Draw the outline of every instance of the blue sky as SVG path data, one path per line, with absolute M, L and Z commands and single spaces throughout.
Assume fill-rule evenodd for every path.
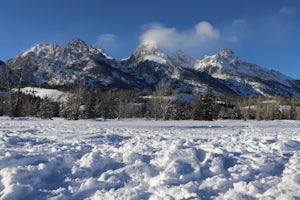
M 142 40 L 156 40 L 165 52 L 181 50 L 194 57 L 201 58 L 205 55 L 211 55 L 225 47 L 230 48 L 243 60 L 255 63 L 263 67 L 274 69 L 295 78 L 300 78 L 300 0 L 294 0 L 172 0 L 33 0 L 1 0 L 0 5 L 0 25 L 1 29 L 0 36 L 0 59 L 5 61 L 39 43 L 53 43 L 64 45 L 73 38 L 82 38 L 87 44 L 101 46 L 109 55 L 118 59 L 127 58 Z

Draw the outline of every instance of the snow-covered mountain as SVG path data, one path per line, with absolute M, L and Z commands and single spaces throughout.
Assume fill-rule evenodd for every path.
M 208 85 L 214 86 L 215 92 L 218 94 L 224 93 L 233 95 L 234 93 L 231 89 L 226 86 L 219 80 L 212 77 L 206 73 L 194 69 L 194 65 L 197 63 L 197 59 L 186 55 L 182 52 L 176 52 L 172 54 L 168 55 L 162 52 L 157 44 L 153 42 L 144 42 L 138 46 L 129 58 L 120 62 L 120 68 L 128 72 L 132 75 L 138 79 L 142 81 L 151 89 L 153 89 L 164 80 L 170 82 L 174 89 L 191 92 L 196 88 L 202 91 L 206 89 Z
M 128 75 L 117 69 L 118 62 L 106 54 L 103 49 L 97 47 L 89 46 L 86 43 L 79 39 L 74 39 L 64 47 L 53 44 L 38 44 L 22 54 L 15 57 L 6 63 L 17 71 L 24 71 L 26 78 L 26 86 L 66 86 L 74 84 L 85 84 L 91 86 L 100 87 L 121 88 L 119 89 L 130 88 L 129 83 L 133 80 Z
M 277 71 L 265 69 L 255 64 L 242 61 L 229 49 L 223 49 L 215 55 L 206 57 L 202 60 L 199 60 L 197 64 L 194 66 L 196 70 L 208 73 L 208 74 L 217 79 L 223 80 L 226 85 L 234 90 L 237 94 L 242 95 L 269 95 L 292 96 L 299 96 L 299 91 L 300 85 L 296 83 L 296 81 L 289 77 L 284 75 Z
M 61 46 L 53 44 L 38 44 L 27 51 L 9 60 L 6 64 L 14 70 L 25 75 L 25 81 L 24 86 L 67 86 L 75 84 L 83 84 L 94 87 L 101 87 L 111 89 L 125 89 L 144 90 L 146 91 L 154 89 L 162 80 L 169 81 L 174 89 L 186 92 L 190 92 L 196 89 L 204 91 L 209 84 L 217 94 L 236 95 L 276 95 L 300 97 L 300 88 L 299 81 L 286 76 L 277 71 L 265 69 L 255 64 L 242 61 L 229 49 L 223 49 L 215 55 L 208 56 L 201 60 L 184 54 L 184 52 L 176 52 L 172 54 L 166 54 L 160 50 L 159 45 L 151 41 L 142 42 L 132 54 L 126 59 L 118 61 L 106 54 L 104 50 L 98 47 L 90 46 L 80 39 L 74 39 L 65 46 Z

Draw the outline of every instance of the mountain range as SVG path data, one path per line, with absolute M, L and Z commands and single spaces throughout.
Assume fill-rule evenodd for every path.
M 182 92 L 190 93 L 194 90 L 204 91 L 209 84 L 217 95 L 260 96 L 274 95 L 285 96 L 300 97 L 300 81 L 287 76 L 277 71 L 266 69 L 255 64 L 243 61 L 238 58 L 232 50 L 228 49 L 223 49 L 214 55 L 198 59 L 187 55 L 183 52 L 179 51 L 171 54 L 167 54 L 161 51 L 158 45 L 154 42 L 149 41 L 141 43 L 131 55 L 127 58 L 119 61 L 111 57 L 102 49 L 98 47 L 88 45 L 80 39 L 74 39 L 64 46 L 60 46 L 55 44 L 39 44 L 7 61 L 6 63 L 0 61 L 0 72 L 4 74 L 4 66 L 14 73 L 10 73 L 10 79 L 13 83 L 17 81 L 16 74 L 22 74 L 23 80 L 23 86 L 54 87 L 60 87 L 81 84 L 91 87 L 98 87 L 115 90 L 130 89 L 141 91 L 149 91 L 154 90 L 157 86 L 163 82 L 170 82 L 173 89 Z

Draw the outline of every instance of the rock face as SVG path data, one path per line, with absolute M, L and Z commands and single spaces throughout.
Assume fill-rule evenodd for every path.
M 131 77 L 117 68 L 118 62 L 109 56 L 100 48 L 89 46 L 86 43 L 79 39 L 74 39 L 64 47 L 52 44 L 40 44 L 33 47 L 29 50 L 14 58 L 8 61 L 9 65 L 13 67 L 15 70 L 24 71 L 26 78 L 26 84 L 29 86 L 67 86 L 75 84 L 82 84 L 94 87 L 107 87 L 124 89 L 129 87 L 128 82 L 131 82 Z
M 116 90 L 121 89 L 130 89 L 144 91 L 148 91 L 154 89 L 162 80 L 170 82 L 173 88 L 185 92 L 190 92 L 196 89 L 203 90 L 209 85 L 213 88 L 216 94 L 221 95 L 276 95 L 300 97 L 300 90 L 299 81 L 286 76 L 276 71 L 265 69 L 254 64 L 242 61 L 229 49 L 224 49 L 212 56 L 208 56 L 201 60 L 186 55 L 182 52 L 177 52 L 168 55 L 162 52 L 159 47 L 155 42 L 142 42 L 127 60 L 118 61 L 106 54 L 104 50 L 98 47 L 90 46 L 80 39 L 74 39 L 65 46 L 61 46 L 53 44 L 38 44 L 27 51 L 9 60 L 7 63 L 13 70 L 19 73 L 23 72 L 25 79 L 24 86 L 68 86 L 76 84 L 83 84 L 92 87 L 99 87 Z M 5 64 L 0 62 L 0 66 Z
M 242 61 L 229 49 L 223 49 L 215 55 L 207 57 L 200 61 L 195 65 L 195 69 L 199 71 L 205 72 L 217 79 L 223 80 L 225 85 L 226 85 L 235 91 L 236 94 L 245 96 L 248 95 L 268 95 L 291 96 L 299 96 L 300 90 L 299 91 L 300 85 L 296 84 L 296 80 L 282 74 L 277 71 L 265 69 L 255 64 Z

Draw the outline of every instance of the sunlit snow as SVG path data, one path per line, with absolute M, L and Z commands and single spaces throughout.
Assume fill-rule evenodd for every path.
M 161 64 L 166 64 L 167 62 L 165 59 L 156 55 L 146 55 L 145 57 L 144 55 L 144 60 L 147 60 L 155 62 Z
M 47 98 L 53 102 L 58 102 L 62 103 L 66 101 L 66 100 L 69 95 L 69 93 L 64 92 L 54 89 L 49 89 L 34 87 L 23 87 L 25 88 L 21 88 L 21 92 L 25 94 L 34 96 L 39 97 L 43 99 Z
M 300 199 L 300 121 L 271 121 L 267 122 L 247 121 L 215 121 L 211 122 L 193 121 L 158 121 L 137 119 L 115 120 L 95 120 L 67 121 L 62 119 L 44 120 L 33 118 L 12 118 L 0 117 L 0 199 L 277 199 Z

